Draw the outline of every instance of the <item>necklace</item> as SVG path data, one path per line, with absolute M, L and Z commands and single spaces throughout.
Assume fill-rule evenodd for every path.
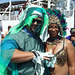
M 60 39 L 58 39 L 56 44 L 54 48 L 52 53 L 54 54 L 54 52 L 58 44 L 59 40 Z
M 52 50 L 53 55 L 54 53 L 54 52 L 59 42 L 60 43 L 61 43 L 63 39 L 64 38 L 53 39 L 53 40 L 49 38 L 46 43 L 46 47 L 47 49 L 46 48 L 47 51 Z

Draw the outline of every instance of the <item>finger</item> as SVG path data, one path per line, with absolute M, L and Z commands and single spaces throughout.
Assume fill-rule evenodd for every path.
M 50 60 L 50 58 L 46 57 L 42 57 L 46 60 Z
M 54 57 L 54 55 L 49 55 L 46 57 Z

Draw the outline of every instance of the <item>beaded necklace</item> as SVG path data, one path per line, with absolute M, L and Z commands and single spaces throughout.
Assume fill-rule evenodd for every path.
M 64 39 L 60 37 L 61 38 L 55 39 L 56 38 L 53 39 L 49 38 L 46 43 L 46 48 L 48 44 L 49 47 L 50 45 L 52 49 L 53 46 L 55 46 L 52 50 L 53 55 L 54 53 L 54 52 L 58 44 L 59 43 Z M 47 50 L 48 52 L 48 47 Z

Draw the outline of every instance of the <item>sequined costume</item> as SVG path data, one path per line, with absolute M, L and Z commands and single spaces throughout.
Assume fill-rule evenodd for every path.
M 67 53 L 64 49 L 64 45 L 65 41 L 63 39 L 63 48 L 56 53 L 53 58 L 52 57 L 50 61 L 46 61 L 47 65 L 47 67 L 54 67 L 54 64 L 56 64 L 60 66 L 63 66 L 67 61 Z M 46 43 L 46 45 L 50 45 L 48 44 Z M 48 42 L 48 41 L 47 40 L 47 42 Z
M 67 57 L 68 58 L 66 50 L 64 48 L 65 38 L 64 37 L 66 34 L 66 30 L 67 24 L 65 20 L 65 15 L 64 14 L 59 11 L 61 10 L 55 10 L 57 9 L 51 10 L 53 9 L 48 9 L 47 11 L 49 18 L 49 27 L 48 25 L 49 29 L 48 27 L 49 38 L 47 40 L 45 45 L 46 45 L 47 52 L 53 52 L 51 53 L 55 56 L 53 58 L 49 58 L 52 60 L 48 61 L 46 59 L 46 64 L 49 69 L 48 68 L 49 74 L 49 75 L 52 74 L 50 75 L 55 75 L 54 71 L 55 69 L 55 64 L 61 67 L 64 66 L 67 61 Z M 60 50 L 55 54 L 54 52 L 56 49 L 57 45 L 61 43 L 62 41 L 63 43 L 63 48 Z M 54 32 L 56 31 L 56 33 L 54 37 L 51 37 L 52 34 L 51 35 L 51 31 L 53 33 Z M 55 27 L 53 27 L 54 24 Z

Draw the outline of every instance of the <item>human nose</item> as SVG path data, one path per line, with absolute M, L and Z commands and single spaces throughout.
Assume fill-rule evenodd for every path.
M 52 31 L 55 31 L 57 29 L 53 28 L 52 27 Z
M 36 25 L 37 23 L 35 20 L 34 24 Z

